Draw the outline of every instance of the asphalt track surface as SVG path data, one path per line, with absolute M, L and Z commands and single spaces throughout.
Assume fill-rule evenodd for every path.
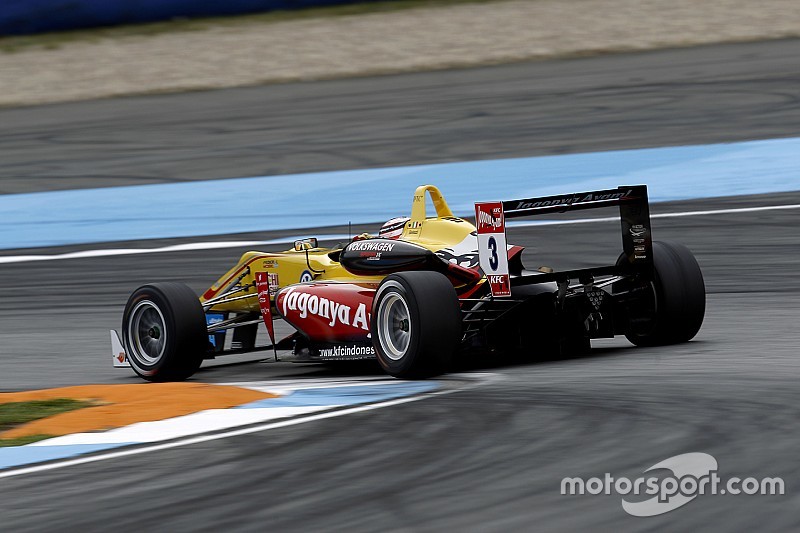
M 653 220 L 654 238 L 682 241 L 694 251 L 704 271 L 709 296 L 706 323 L 694 342 L 679 346 L 641 349 L 620 340 L 598 342 L 589 357 L 482 368 L 497 377 L 480 387 L 404 405 L 185 447 L 0 480 L 0 515 L 7 530 L 325 530 L 477 531 L 524 530 L 799 530 L 800 474 L 796 451 L 800 435 L 800 347 L 796 324 L 800 305 L 798 209 Z M 371 91 L 391 78 L 330 83 L 361 85 L 361 139 L 386 129 L 395 144 L 372 152 L 368 164 L 416 163 L 425 157 L 477 157 L 505 145 L 491 134 L 526 140 L 495 155 L 517 155 L 532 145 L 552 152 L 781 136 L 800 132 L 798 41 L 683 50 L 444 73 L 396 77 L 398 88 L 424 78 L 429 99 L 462 98 L 460 117 L 474 104 L 461 89 L 484 103 L 484 90 L 497 95 L 515 86 L 519 96 L 492 101 L 493 112 L 469 127 L 474 144 L 487 151 L 441 153 L 430 146 L 459 145 L 429 123 L 410 129 L 392 127 L 387 114 L 397 94 Z M 118 326 L 125 297 L 136 285 L 153 280 L 184 280 L 200 291 L 229 266 L 241 249 L 0 265 L 0 342 L 2 357 L 1 391 L 87 382 L 131 382 L 136 379 L 108 367 L 107 329 Z M 560 483 L 564 476 L 638 476 L 656 462 L 686 452 L 705 452 L 717 457 L 721 476 L 782 476 L 787 486 L 785 496 L 701 496 L 686 506 L 658 517 L 636 519 L 623 513 L 619 496 L 561 496 Z M 514 229 L 509 240 L 528 246 L 527 264 L 561 268 L 614 261 L 619 239 L 616 223 L 599 222 L 573 226 Z M 255 114 L 242 94 L 285 94 L 290 88 L 279 87 L 53 106 L 65 132 L 88 116 L 131 106 L 143 109 L 159 98 L 171 99 L 174 115 L 163 108 L 157 113 L 165 128 L 186 124 L 193 98 L 218 98 L 215 110 L 228 109 L 229 129 Z M 225 381 L 335 375 L 310 364 L 219 362 L 196 375 L 199 380 Z M 800 203 L 800 193 L 654 205 L 654 213 Z M 329 101 L 322 95 L 308 108 L 283 109 L 279 114 L 310 134 L 329 127 L 341 103 L 335 93 Z M 143 148 L 139 155 L 152 158 L 152 171 L 190 176 L 195 161 L 182 168 L 176 150 Z M 117 138 L 116 154 L 133 153 L 142 146 L 136 129 Z M 48 117 L 44 107 L 4 112 L 32 125 Z M 111 119 L 80 127 L 87 141 L 108 135 Z M 594 106 L 568 92 L 535 93 L 545 85 L 582 88 L 585 98 L 600 98 Z M 231 157 L 225 163 L 231 175 L 251 174 L 252 159 Z M 31 190 L 54 186 L 44 167 L 30 169 Z M 76 148 L 74 168 L 90 164 L 91 146 Z M 104 150 L 105 170 L 126 167 L 125 156 L 118 163 Z M 351 135 L 342 135 L 339 146 L 355 143 Z M 189 121 L 203 125 L 204 110 Z M 75 188 L 87 183 L 58 178 Z M 529 119 L 548 115 L 547 125 Z M 647 90 L 630 88 L 644 79 Z M 296 92 L 317 90 L 300 84 Z M 682 67 L 683 81 L 673 79 Z
M 488 68 L 154 96 L 0 110 L 0 193 L 23 192 L 377 167 L 673 145 L 712 143 L 798 135 L 800 119 L 797 86 L 800 39 L 500 66 Z

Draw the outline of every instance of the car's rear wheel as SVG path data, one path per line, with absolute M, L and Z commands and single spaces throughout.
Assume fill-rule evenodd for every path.
M 389 374 L 396 377 L 410 379 L 432 377 L 446 371 L 459 344 L 461 336 L 461 316 L 458 298 L 452 284 L 444 275 L 436 272 L 421 271 L 392 274 L 382 281 L 377 291 L 373 306 L 371 322 L 371 333 L 379 364 Z
M 652 290 L 647 292 L 641 299 L 638 306 L 631 311 L 631 321 L 632 325 L 626 335 L 629 341 L 638 346 L 666 345 L 689 341 L 697 334 L 703 322 L 705 310 L 705 287 L 701 270 L 692 253 L 684 246 L 677 243 L 655 241 L 653 245 L 654 275 Z
M 200 366 L 208 345 L 208 337 L 204 311 L 196 295 L 189 287 L 183 284 L 170 282 L 149 284 L 138 288 L 130 297 L 124 311 L 122 328 L 124 346 L 131 366 L 137 374 L 149 381 L 181 381 L 193 375 Z

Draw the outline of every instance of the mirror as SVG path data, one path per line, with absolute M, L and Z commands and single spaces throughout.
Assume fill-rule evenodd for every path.
M 295 251 L 303 251 L 313 249 L 318 247 L 318 242 L 317 238 L 307 238 L 303 239 L 294 241 L 294 247 Z

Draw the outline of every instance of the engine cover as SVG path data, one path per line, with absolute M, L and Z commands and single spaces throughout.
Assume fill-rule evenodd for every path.
M 377 238 L 379 239 L 367 239 L 350 243 L 341 253 L 339 260 L 342 266 L 349 272 L 356 275 L 386 275 L 396 272 L 429 268 L 437 262 L 441 262 L 432 251 L 418 245 L 402 241 Z

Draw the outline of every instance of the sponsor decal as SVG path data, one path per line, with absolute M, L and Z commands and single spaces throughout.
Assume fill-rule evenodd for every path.
M 113 367 L 117 368 L 128 367 L 130 366 L 121 341 L 116 331 L 114 330 L 110 330 L 111 343 L 112 363 Z
M 269 295 L 274 296 L 278 291 L 280 286 L 279 283 L 279 275 L 276 273 L 267 273 L 267 277 L 269 285 Z
M 382 252 L 386 251 L 388 252 L 392 251 L 396 243 L 389 241 L 380 240 L 376 241 L 362 241 L 354 242 L 348 245 L 347 249 L 354 251 L 378 251 Z
M 301 283 L 305 283 L 310 282 L 313 280 L 313 276 L 311 272 L 307 270 L 306 270 L 304 271 L 303 271 L 299 279 L 300 284 Z
M 259 305 L 262 307 L 269 304 L 270 289 L 268 281 L 268 277 L 263 276 L 263 273 L 256 273 L 258 291 L 257 294 Z
M 273 318 L 271 313 L 270 296 L 272 292 L 269 275 L 265 272 L 256 272 L 255 276 L 257 295 L 263 320 L 268 331 L 271 342 L 274 346 L 275 342 Z
M 479 260 L 481 268 L 485 273 L 491 289 L 492 295 L 496 297 L 507 297 L 511 295 L 507 247 L 505 231 L 503 206 L 501 202 L 475 203 Z
M 490 275 L 487 276 L 493 296 L 500 297 L 511 296 L 509 275 Z
M 273 269 L 278 267 L 278 261 L 273 259 L 268 259 L 270 260 L 264 260 L 262 263 L 262 268 L 265 269 Z
M 313 315 L 328 320 L 328 326 L 335 327 L 337 323 L 368 331 L 371 314 L 367 310 L 367 306 L 360 302 L 354 312 L 350 305 L 337 302 L 334 300 L 299 291 L 294 287 L 289 287 L 284 294 L 282 302 L 282 315 L 287 316 L 289 311 L 298 312 L 299 318 L 304 319 L 310 315 Z
M 409 223 L 409 228 L 412 229 L 418 229 L 422 227 L 423 223 L 424 222 L 418 221 L 413 221 Z
M 620 200 L 627 197 L 632 193 L 631 189 L 621 192 L 609 192 L 600 194 L 596 193 L 574 194 L 546 199 L 536 200 L 520 200 L 511 210 L 520 210 L 553 206 L 568 206 L 577 203 L 584 203 L 611 200 Z
M 360 356 L 362 357 L 375 356 L 375 351 L 373 346 L 357 345 L 352 345 L 350 346 L 338 346 L 330 348 L 322 348 L 318 350 L 319 357 L 349 357 Z
M 361 252 L 360 257 L 366 257 L 366 260 L 371 261 L 380 261 L 382 252 Z
M 647 260 L 646 247 L 645 243 L 648 230 L 643 224 L 634 224 L 629 229 L 634 245 L 634 254 L 633 256 L 634 260 L 639 259 Z
M 221 322 L 225 319 L 225 315 L 222 313 L 206 313 L 206 321 L 208 326 L 210 326 Z M 217 333 L 212 333 L 208 335 L 209 341 L 216 349 L 218 342 Z M 224 336 L 220 340 L 224 339 Z
M 419 203 L 424 201 L 424 194 L 422 195 L 414 195 L 413 202 L 415 203 Z
M 497 229 L 502 228 L 504 224 L 502 218 L 502 210 L 495 208 L 490 211 L 478 210 L 478 221 L 479 227 L 483 227 L 481 232 L 486 232 L 488 228 Z

